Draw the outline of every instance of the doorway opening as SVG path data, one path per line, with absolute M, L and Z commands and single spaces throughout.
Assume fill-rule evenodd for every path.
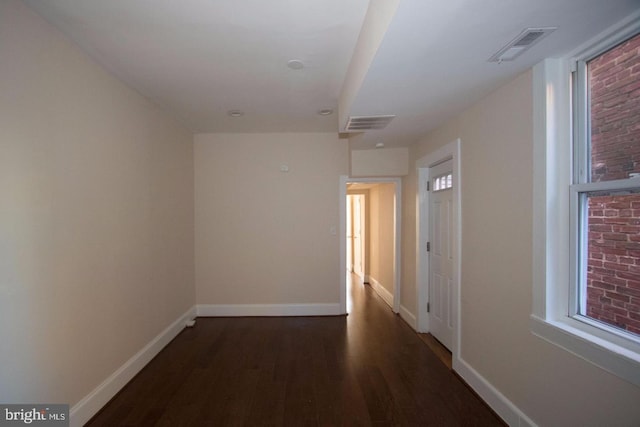
M 401 219 L 401 178 L 349 178 L 342 175 L 340 185 L 340 235 L 343 239 L 340 252 L 340 300 L 341 312 L 348 313 L 351 306 L 348 302 L 348 286 L 351 282 L 369 284 L 396 314 L 400 311 L 400 241 Z
M 370 193 L 369 188 L 362 188 L 360 184 L 348 184 L 347 199 L 347 271 L 356 275 L 364 283 L 369 283 L 369 278 L 365 275 L 367 258 L 369 254 L 367 228 L 370 224 L 367 218 L 369 210 L 366 204 L 370 202 Z

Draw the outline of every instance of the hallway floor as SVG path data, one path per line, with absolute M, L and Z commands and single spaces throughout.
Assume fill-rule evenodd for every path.
M 339 426 L 399 425 L 414 426 L 499 426 L 504 425 L 434 354 L 405 322 L 393 313 L 371 288 L 356 282 L 352 284 L 350 292 L 352 307 L 347 317 L 217 318 L 198 318 L 195 328 L 184 330 L 99 413 L 86 425 L 95 426 Z

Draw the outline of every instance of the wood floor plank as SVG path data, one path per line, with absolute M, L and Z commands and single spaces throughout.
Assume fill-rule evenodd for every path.
M 390 426 L 504 426 L 503 422 L 452 373 L 433 352 L 368 286 L 355 282 L 351 288 L 353 308 L 349 316 L 324 317 L 244 318 L 198 318 L 195 328 L 185 329 L 86 425 L 93 426 Z

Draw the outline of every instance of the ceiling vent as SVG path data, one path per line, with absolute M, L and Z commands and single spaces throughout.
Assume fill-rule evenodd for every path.
M 558 28 L 556 27 L 544 27 L 540 28 L 528 28 L 522 31 L 517 37 L 496 53 L 489 59 L 489 62 L 496 62 L 500 63 L 506 61 L 512 61 L 545 37 Z
M 351 132 L 359 132 L 369 130 L 377 130 L 385 128 L 391 121 L 391 120 L 397 116 L 394 115 L 383 115 L 379 116 L 350 116 L 347 124 L 344 131 Z

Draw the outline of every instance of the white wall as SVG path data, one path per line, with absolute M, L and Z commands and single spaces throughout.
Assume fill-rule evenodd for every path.
M 19 1 L 0 1 L 0 351 L 0 402 L 26 402 L 77 403 L 194 304 L 193 253 L 193 180 L 192 135 L 150 103 L 105 72 Z
M 339 223 L 339 176 L 347 173 L 347 143 L 335 134 L 311 133 L 285 133 L 281 134 L 200 134 L 195 137 L 196 288 L 198 305 L 294 304 L 339 303 L 339 244 L 345 244 L 336 234 Z M 280 165 L 288 165 L 289 172 L 281 172 Z
M 532 303 L 532 203 L 533 180 L 532 161 L 533 145 L 532 73 L 528 71 L 425 137 L 410 150 L 412 162 L 459 137 L 461 141 L 462 208 L 461 337 L 461 358 L 539 426 L 626 426 L 637 425 L 640 420 L 640 389 L 621 379 L 531 334 L 529 325 Z M 410 176 L 404 179 L 404 250 L 402 304 L 415 313 L 415 217 L 416 175 L 413 167 Z

